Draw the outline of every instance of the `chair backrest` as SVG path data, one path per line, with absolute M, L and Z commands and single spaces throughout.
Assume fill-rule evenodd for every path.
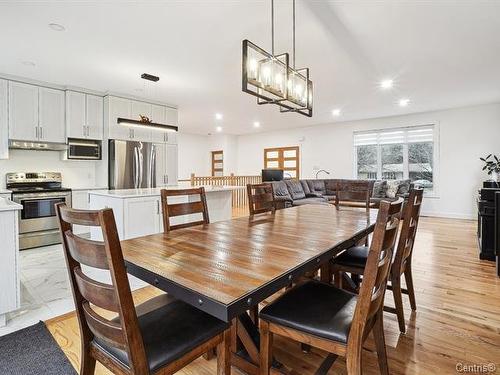
M 249 211 L 251 215 L 268 212 L 275 213 L 276 207 L 274 196 L 273 185 L 269 183 L 265 183 L 261 184 L 247 184 L 247 190 L 249 206 Z
M 364 328 L 368 326 L 377 313 L 383 308 L 384 300 L 388 277 L 391 265 L 394 248 L 399 227 L 400 217 L 403 200 L 399 199 L 398 201 L 390 203 L 386 201 L 381 201 L 379 210 L 368 257 L 356 307 L 349 339 L 351 342 L 351 335 L 358 338 L 352 342 L 363 342 Z
M 411 263 L 411 259 L 413 251 L 414 241 L 416 236 L 423 196 L 423 189 L 411 189 L 403 214 L 403 223 L 392 268 L 392 272 L 397 273 L 399 277 L 404 270 L 407 264 Z
M 204 187 L 197 187 L 199 188 L 194 188 L 178 190 L 172 189 L 165 189 L 161 190 L 161 199 L 163 211 L 164 232 L 168 232 L 172 230 L 184 228 L 198 225 L 207 224 L 209 223 L 209 217 L 206 199 L 206 196 Z M 191 215 L 192 214 L 201 214 L 203 219 L 187 223 L 171 225 L 169 218 L 187 215 Z M 199 197 L 199 201 L 190 201 L 183 203 L 168 203 L 168 197 L 180 197 L 182 196 L 190 197 L 195 196 Z
M 370 183 L 363 181 L 351 181 L 347 182 L 337 182 L 336 187 L 336 192 L 335 203 L 338 208 L 341 202 L 357 202 L 362 203 L 367 208 L 369 208 L 371 191 L 370 190 Z
M 92 340 L 96 337 L 112 346 L 126 351 L 130 362 L 132 373 L 147 373 L 149 369 L 143 342 L 128 280 L 124 261 L 113 212 L 111 209 L 95 211 L 79 210 L 68 208 L 65 203 L 58 203 L 56 208 L 65 256 L 81 333 L 82 348 L 88 348 Z M 100 227 L 102 231 L 103 241 L 90 240 L 80 237 L 73 233 L 73 225 Z M 111 285 L 93 279 L 83 272 L 81 265 L 109 271 L 111 278 Z M 94 306 L 118 314 L 119 321 L 109 320 L 98 313 Z

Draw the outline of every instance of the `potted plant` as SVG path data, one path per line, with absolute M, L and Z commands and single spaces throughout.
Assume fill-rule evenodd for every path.
M 480 158 L 480 160 L 484 162 L 484 166 L 483 166 L 482 170 L 487 172 L 490 177 L 490 181 L 499 182 L 500 172 L 500 158 L 495 155 L 490 154 L 484 158 Z

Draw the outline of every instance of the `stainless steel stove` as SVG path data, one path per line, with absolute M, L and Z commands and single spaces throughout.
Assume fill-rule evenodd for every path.
M 6 188 L 12 191 L 12 200 L 22 205 L 23 208 L 19 217 L 19 241 L 20 249 L 26 249 L 53 244 L 60 243 L 60 238 L 57 219 L 54 204 L 64 202 L 71 207 L 71 189 L 62 187 L 62 178 L 61 173 L 53 172 L 42 172 L 26 173 L 19 172 L 6 174 Z

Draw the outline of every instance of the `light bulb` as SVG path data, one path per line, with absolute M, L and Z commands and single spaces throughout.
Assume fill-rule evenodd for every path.
M 252 60 L 248 61 L 248 74 L 249 78 L 254 78 L 254 80 L 257 76 L 257 73 L 258 65 L 256 60 L 254 59 L 250 59 Z
M 271 69 L 269 67 L 265 67 L 262 72 L 263 78 L 263 82 L 265 85 L 269 85 L 270 83 L 271 73 Z

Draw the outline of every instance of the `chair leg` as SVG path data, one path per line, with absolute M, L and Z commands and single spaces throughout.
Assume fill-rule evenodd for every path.
M 259 322 L 259 305 L 255 306 L 249 310 L 249 314 L 251 319 L 256 326 L 258 326 Z
M 334 281 L 334 285 L 338 288 L 342 288 L 342 272 L 337 270 L 335 270 L 331 273 L 333 273 Z
M 362 373 L 362 345 L 359 346 L 361 347 L 357 348 L 356 352 L 352 351 L 347 353 L 346 360 L 347 374 L 350 375 L 361 375 Z
M 215 356 L 216 354 L 214 348 L 210 349 L 206 352 L 203 354 L 203 358 L 208 361 L 212 360 Z
M 405 321 L 403 305 L 402 299 L 401 282 L 399 276 L 396 276 L 391 279 L 393 298 L 394 296 L 395 308 L 397 317 L 400 331 L 401 333 L 405 333 L 406 329 L 405 325 Z
M 81 362 L 80 375 L 94 375 L 95 371 L 96 361 L 90 354 L 89 348 L 87 347 L 82 347 L 81 356 Z
M 230 351 L 231 335 L 231 330 L 227 329 L 223 334 L 223 341 L 217 345 L 217 375 L 231 375 L 231 355 Z
M 272 354 L 273 338 L 273 334 L 269 330 L 269 324 L 267 321 L 261 320 L 260 329 L 260 375 L 269 375 L 272 362 L 273 352 Z
M 411 308 L 414 312 L 416 309 L 416 301 L 413 283 L 413 280 L 411 267 L 411 263 L 409 263 L 404 273 L 406 283 L 410 302 Z
M 380 371 L 382 375 L 388 375 L 389 373 L 388 365 L 386 348 L 385 341 L 383 323 L 383 314 L 382 309 L 377 315 L 376 320 L 374 324 L 373 331 L 376 347 L 379 365 Z

